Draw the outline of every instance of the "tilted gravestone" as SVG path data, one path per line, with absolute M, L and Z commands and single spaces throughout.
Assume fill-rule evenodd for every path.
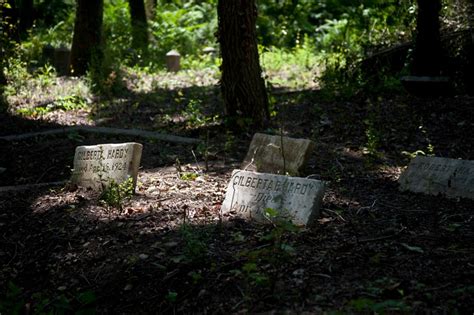
M 442 194 L 448 197 L 460 197 L 474 199 L 474 161 L 462 160 L 434 157 L 428 157 L 418 156 L 410 162 L 408 167 L 402 174 L 398 180 L 402 191 L 407 190 L 414 192 L 418 192 L 433 195 Z
M 230 181 L 227 188 L 225 199 L 222 205 L 221 211 L 225 213 L 233 211 L 244 217 L 254 219 L 261 222 L 268 221 L 265 217 L 265 209 L 270 208 L 277 212 L 279 218 L 289 219 L 294 223 L 298 225 L 309 225 L 319 216 L 321 203 L 324 194 L 325 186 L 324 182 L 317 180 L 293 177 L 271 174 L 265 174 L 247 171 L 238 170 L 234 170 Z
M 313 150 L 315 145 L 313 141 L 305 139 L 300 139 L 256 133 L 253 138 L 246 156 L 241 166 L 241 169 L 265 173 L 281 174 L 300 175 L 306 165 L 310 155 Z
M 95 189 L 100 189 L 109 185 L 112 181 L 119 184 L 132 177 L 134 190 L 135 189 L 142 151 L 142 145 L 138 143 L 122 143 L 120 144 L 102 144 L 91 146 L 80 146 L 76 148 L 74 160 L 74 167 L 72 173 L 71 182 L 79 186 L 88 187 Z

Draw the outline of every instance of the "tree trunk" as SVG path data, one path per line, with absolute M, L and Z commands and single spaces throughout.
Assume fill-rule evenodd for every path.
M 465 83 L 466 92 L 470 95 L 474 95 L 474 0 L 467 0 L 467 11 L 468 25 L 470 30 L 471 40 L 468 45 L 467 52 L 467 56 L 468 60 L 467 69 L 465 72 L 465 80 L 464 85 Z
M 33 0 L 22 0 L 20 1 L 19 10 L 19 32 L 23 39 L 25 36 L 26 38 L 27 32 L 33 25 L 33 8 L 34 10 Z
M 155 20 L 156 12 L 157 0 L 145 0 L 146 2 L 146 11 L 147 19 L 151 21 Z
M 148 32 L 146 11 L 145 9 L 144 0 L 129 0 L 130 13 L 131 17 L 132 31 L 132 48 L 137 50 L 144 54 L 147 52 L 148 42 Z
M 5 1 L 0 1 L 1 17 L 0 21 L 2 29 L 2 34 L 1 43 L 3 47 L 4 41 L 10 43 L 11 40 L 18 42 L 20 41 L 18 30 L 18 9 L 15 0 L 7 0 Z
M 8 106 L 4 94 L 4 89 L 7 82 L 5 75 L 4 70 L 8 63 L 8 59 L 14 54 L 14 42 L 19 40 L 17 29 L 17 12 L 14 0 L 8 0 L 5 2 L 0 2 L 0 113 L 6 112 Z
M 415 76 L 439 76 L 441 67 L 441 48 L 440 31 L 439 14 L 441 7 L 441 0 L 418 0 L 417 32 L 413 66 L 412 71 Z
M 221 88 L 225 106 L 225 113 L 234 123 L 258 126 L 264 126 L 269 120 L 268 100 L 264 81 L 261 75 L 256 34 L 256 25 L 257 11 L 255 0 L 218 0 L 218 40 L 220 44 L 222 60 L 222 69 Z
M 103 8 L 103 0 L 77 0 L 76 18 L 75 20 L 73 40 L 71 51 L 71 63 L 70 61 L 71 73 L 74 75 L 84 75 L 92 62 L 96 63 L 100 65 L 102 57 L 102 30 Z

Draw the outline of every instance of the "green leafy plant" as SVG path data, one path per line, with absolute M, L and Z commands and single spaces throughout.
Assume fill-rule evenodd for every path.
M 208 256 L 209 250 L 208 245 L 209 237 L 210 239 L 209 231 L 205 229 L 198 228 L 184 222 L 180 229 L 180 233 L 184 243 L 183 250 L 183 257 L 185 262 L 194 264 L 199 265 L 205 262 Z
M 209 124 L 215 122 L 218 118 L 218 116 L 207 116 L 203 114 L 201 108 L 202 108 L 202 104 L 201 100 L 195 99 L 191 99 L 186 107 L 182 112 L 182 114 L 186 119 L 186 123 L 188 128 L 195 128 Z
M 174 291 L 168 291 L 168 293 L 165 298 L 166 298 L 167 301 L 171 303 L 175 303 L 176 302 L 178 297 L 178 293 Z
M 7 289 L 6 293 L 5 293 L 4 297 L 0 298 L 0 313 L 3 314 L 13 314 L 11 315 L 21 314 L 21 311 L 24 305 L 24 300 L 22 296 L 22 290 L 12 282 L 8 282 Z
M 160 41 L 152 44 L 152 49 L 157 52 L 158 62 L 163 62 L 167 52 L 173 49 L 178 50 L 183 56 L 190 55 L 199 55 L 204 47 L 213 45 L 215 41 L 214 34 L 217 28 L 217 13 L 215 9 L 216 2 L 189 1 L 174 0 L 172 1 L 160 1 L 159 6 L 160 10 L 157 10 L 155 18 L 149 22 L 152 35 Z
M 44 106 L 37 106 L 33 108 L 22 108 L 17 110 L 17 114 L 18 113 L 25 116 L 41 116 L 46 114 L 57 110 L 68 111 L 81 109 L 87 107 L 86 100 L 82 97 L 75 95 L 68 96 L 59 98 L 53 102 Z
M 183 180 L 188 180 L 192 181 L 199 177 L 199 174 L 194 172 L 183 172 L 181 173 L 180 174 L 180 179 Z
M 237 276 L 243 277 L 247 284 L 248 290 L 255 288 L 268 289 L 273 295 L 278 275 L 279 268 L 295 254 L 295 250 L 291 244 L 285 240 L 288 236 L 299 231 L 298 227 L 290 221 L 282 219 L 278 212 L 274 209 L 268 207 L 264 212 L 265 217 L 269 220 L 272 227 L 269 231 L 260 237 L 260 240 L 267 243 L 258 249 L 249 251 L 242 251 L 239 255 L 247 259 L 246 263 L 239 269 L 232 270 L 232 273 Z
M 379 302 L 373 300 L 368 298 L 359 298 L 350 301 L 349 306 L 358 312 L 365 312 L 369 311 L 374 313 L 383 315 L 387 313 L 391 314 L 394 312 L 408 312 L 409 308 L 403 300 L 386 300 Z
M 117 208 L 122 210 L 123 204 L 126 200 L 130 198 L 134 193 L 134 189 L 133 180 L 131 177 L 121 183 L 118 183 L 112 180 L 109 185 L 104 188 L 99 199 L 109 206 Z

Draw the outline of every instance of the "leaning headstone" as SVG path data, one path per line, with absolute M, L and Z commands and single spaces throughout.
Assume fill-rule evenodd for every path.
M 265 173 L 281 174 L 300 175 L 306 165 L 310 155 L 314 149 L 315 145 L 313 141 L 306 139 L 299 139 L 256 133 L 253 138 L 246 156 L 241 166 L 241 169 Z
M 431 96 L 429 97 L 438 96 L 443 96 L 452 95 L 454 92 L 454 86 L 452 82 L 449 77 L 435 76 L 436 77 L 428 76 L 405 76 L 400 79 L 403 87 L 411 94 L 418 96 Z
M 301 225 L 309 225 L 319 216 L 321 204 L 326 184 L 322 181 L 310 179 L 271 174 L 267 174 L 238 170 L 234 170 L 230 181 L 228 185 L 226 195 L 221 210 L 223 213 L 234 212 L 239 215 L 248 218 L 254 219 L 260 222 L 264 222 L 268 221 L 265 215 L 265 211 L 269 208 L 277 212 L 277 218 L 291 220 L 294 224 Z
M 63 47 L 59 47 L 61 48 L 56 48 L 54 52 L 54 65 L 59 75 L 67 75 L 69 74 L 69 70 L 71 51 L 69 48 Z
M 181 56 L 178 51 L 174 50 L 170 50 L 166 55 L 166 62 L 167 70 L 170 72 L 176 72 L 180 70 L 180 58 Z
M 460 197 L 474 199 L 474 161 L 462 160 L 434 157 L 428 157 L 418 156 L 410 162 L 408 167 L 402 174 L 398 180 L 402 191 L 406 190 L 433 195 L 441 194 L 450 197 Z
M 44 63 L 48 63 L 52 65 L 54 64 L 54 55 L 55 49 L 52 45 L 46 44 L 42 49 L 42 55 Z
M 205 47 L 203 50 L 203 54 L 205 55 L 209 55 L 213 57 L 216 55 L 217 51 L 214 47 Z
M 80 186 L 93 188 L 98 190 L 108 186 L 112 181 L 119 184 L 132 177 L 134 190 L 135 189 L 142 151 L 142 145 L 138 143 L 122 143 L 120 144 L 102 144 L 91 146 L 80 146 L 76 148 L 74 160 L 74 168 L 72 173 L 71 182 Z

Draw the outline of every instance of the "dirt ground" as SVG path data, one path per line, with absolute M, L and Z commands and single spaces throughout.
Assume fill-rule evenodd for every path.
M 279 132 L 280 127 L 288 136 L 310 138 L 317 144 L 305 173 L 328 182 L 321 216 L 313 226 L 304 229 L 283 225 L 260 225 L 221 213 L 220 208 L 231 172 L 240 165 L 255 129 L 230 133 L 219 123 L 190 127 L 185 118 L 171 120 L 158 130 L 152 117 L 165 112 L 147 99 L 130 113 L 119 107 L 114 108 L 116 115 L 106 112 L 88 123 L 103 126 L 142 128 L 204 139 L 208 138 L 208 167 L 206 171 L 202 147 L 126 137 L 109 137 L 86 134 L 69 134 L 31 138 L 19 141 L 0 141 L 0 167 L 7 168 L 0 176 L 0 186 L 23 185 L 68 180 L 76 145 L 133 141 L 142 143 L 144 148 L 136 195 L 119 207 L 110 207 L 100 201 L 98 193 L 65 185 L 0 192 L 0 314 L 17 309 L 28 314 L 55 312 L 120 314 L 165 313 L 261 313 L 265 314 L 362 313 L 472 314 L 474 310 L 474 200 L 446 198 L 398 191 L 397 179 L 409 161 L 408 154 L 418 150 L 444 157 L 474 160 L 474 99 L 470 97 L 420 99 L 405 95 L 362 98 L 336 102 L 325 101 L 317 90 L 275 94 L 278 113 L 267 132 Z M 90 113 L 58 111 L 48 116 L 31 119 L 17 116 L 1 117 L 0 136 L 60 127 Z M 208 112 L 221 113 L 221 105 L 214 99 Z M 189 179 L 180 176 L 183 172 L 196 175 Z

